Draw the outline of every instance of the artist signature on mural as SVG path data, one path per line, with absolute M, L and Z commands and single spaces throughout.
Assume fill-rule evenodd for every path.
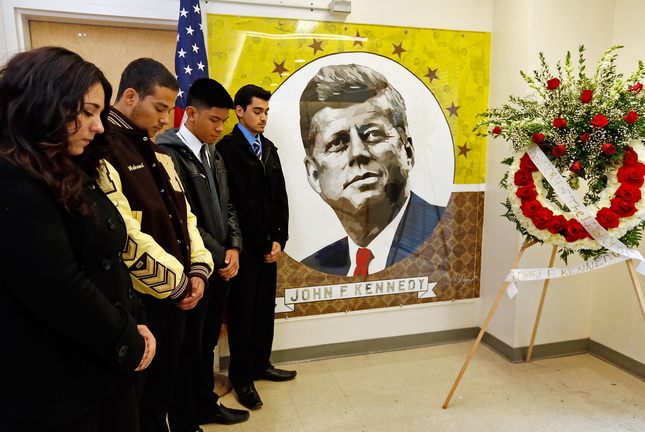
M 454 283 L 463 284 L 467 285 L 476 283 L 478 277 L 473 275 L 473 276 L 469 278 L 465 278 L 461 275 L 457 275 L 453 280 Z

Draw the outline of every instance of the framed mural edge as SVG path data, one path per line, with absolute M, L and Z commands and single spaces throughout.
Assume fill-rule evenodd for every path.
M 279 262 L 276 317 L 295 317 L 475 298 L 479 297 L 486 158 L 486 139 L 472 131 L 478 122 L 477 115 L 488 109 L 490 33 L 303 20 L 207 14 L 209 76 L 223 84 L 233 96 L 242 85 L 255 84 L 273 92 L 265 135 L 278 146 L 290 202 L 289 242 Z M 363 272 L 358 251 L 367 249 L 370 257 Z M 228 133 L 235 123 L 233 118 L 226 127 Z

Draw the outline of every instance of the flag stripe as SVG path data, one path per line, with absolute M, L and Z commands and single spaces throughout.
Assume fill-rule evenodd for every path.
M 186 99 L 188 90 L 193 81 L 199 78 L 203 78 L 208 77 L 208 71 L 207 56 L 205 46 L 201 12 L 199 0 L 181 0 L 180 5 L 177 32 L 177 41 L 175 57 L 175 73 L 179 84 L 180 90 L 177 98 L 176 105 L 180 109 L 175 115 L 175 127 L 178 127 L 183 115 L 183 111 L 186 107 Z M 177 114 L 181 111 L 181 115 Z

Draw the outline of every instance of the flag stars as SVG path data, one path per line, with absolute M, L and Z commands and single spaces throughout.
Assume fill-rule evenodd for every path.
M 311 48 L 314 50 L 314 55 L 319 51 L 323 51 L 324 53 L 324 50 L 321 45 L 322 45 L 323 41 L 322 40 L 318 41 L 315 39 L 313 39 L 313 43 L 310 45 L 307 46 Z
M 180 11 L 180 16 L 183 17 L 187 17 L 188 13 L 188 11 L 186 11 L 183 7 Z
M 181 58 L 185 58 L 186 51 L 183 50 L 183 48 L 179 48 L 181 49 L 176 53 L 178 53 L 178 57 Z
M 198 44 L 193 44 L 192 47 L 193 52 L 198 53 L 200 48 L 200 47 L 196 45 Z
M 182 98 L 184 93 L 184 91 L 180 89 L 178 93 L 178 98 Z
M 190 35 L 192 36 L 195 30 L 191 28 L 193 27 L 192 26 L 188 26 L 190 27 L 186 28 L 186 32 Z
M 204 71 L 205 69 L 205 65 L 200 61 L 201 62 L 197 63 L 197 66 L 200 71 Z
M 428 73 L 423 77 L 427 77 L 429 79 L 429 83 L 432 84 L 432 81 L 435 79 L 439 79 L 438 75 L 437 74 L 438 68 L 433 70 L 428 67 Z
M 459 117 L 457 110 L 461 108 L 460 106 L 455 106 L 453 101 L 451 104 L 451 107 L 446 108 L 446 109 L 450 114 L 449 118 L 450 117 L 454 116 Z
M 194 12 L 198 14 L 200 13 L 200 9 L 199 5 L 194 5 L 193 8 L 194 8 Z
M 394 48 L 392 55 L 398 55 L 400 59 L 403 52 L 407 52 L 407 50 L 402 47 L 403 42 L 401 42 L 401 43 L 397 45 L 393 43 L 392 44 Z
M 191 75 L 193 70 L 190 66 L 189 64 L 188 66 L 184 67 L 185 73 L 189 75 Z

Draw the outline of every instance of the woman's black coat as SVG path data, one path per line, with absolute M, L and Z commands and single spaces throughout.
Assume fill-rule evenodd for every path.
M 137 329 L 137 324 L 144 322 L 142 306 L 132 288 L 128 271 L 122 263 L 121 255 L 126 237 L 126 228 L 117 210 L 91 179 L 87 179 L 84 192 L 86 199 L 95 205 L 97 220 L 73 217 L 62 208 L 46 185 L 10 163 L 0 160 L 0 431 L 37 431 L 70 421 L 106 399 L 115 389 L 115 378 L 118 373 L 132 373 L 142 359 L 145 343 Z

